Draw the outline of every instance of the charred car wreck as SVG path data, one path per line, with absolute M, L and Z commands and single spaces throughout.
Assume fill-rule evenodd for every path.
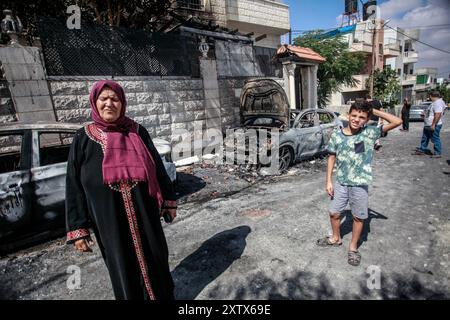
M 279 143 L 277 147 L 279 151 L 279 170 L 283 171 L 295 162 L 319 155 L 325 152 L 327 144 L 330 138 L 332 131 L 338 128 L 342 128 L 342 123 L 335 114 L 323 109 L 308 109 L 302 110 L 290 109 L 288 99 L 282 87 L 275 81 L 271 79 L 256 79 L 247 81 L 243 87 L 240 99 L 240 110 L 242 127 L 234 128 L 235 135 L 245 135 L 250 130 L 257 130 L 258 140 L 245 139 L 245 154 L 249 156 L 256 147 L 258 157 L 266 157 L 260 153 L 267 151 L 270 157 L 274 150 L 271 145 L 271 136 L 267 137 L 268 148 L 263 148 L 259 145 L 254 145 L 255 141 L 261 141 L 258 135 L 270 135 L 270 130 L 275 130 L 279 135 Z

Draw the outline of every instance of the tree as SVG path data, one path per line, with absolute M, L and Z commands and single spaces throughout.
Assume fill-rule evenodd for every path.
M 398 97 L 401 89 L 400 83 L 397 76 L 396 71 L 390 68 L 386 68 L 382 70 L 376 69 L 366 82 L 366 88 L 369 89 L 370 85 L 371 77 L 375 78 L 374 79 L 373 87 L 374 89 L 374 96 L 382 102 L 386 106 L 393 107 L 399 103 Z
M 438 85 L 435 90 L 430 90 L 429 94 L 432 91 L 437 91 L 441 94 L 440 95 L 445 102 L 445 103 L 449 103 L 450 101 L 450 84 L 447 82 L 443 82 L 443 83 Z
M 318 70 L 318 103 L 319 107 L 324 107 L 329 101 L 332 93 L 341 90 L 342 85 L 353 86 L 359 82 L 353 78 L 353 75 L 361 73 L 361 70 L 364 64 L 365 58 L 362 53 L 353 53 L 349 51 L 347 42 L 343 40 L 341 36 L 339 37 L 320 38 L 319 34 L 323 34 L 322 30 L 317 30 L 309 32 L 302 36 L 298 37 L 294 40 L 294 44 L 303 47 L 310 48 L 324 57 L 326 61 L 320 64 Z
M 3 0 L 0 6 L 0 10 L 9 9 L 13 10 L 13 14 L 18 16 L 21 20 L 24 26 L 24 32 L 29 36 L 36 36 L 36 21 L 39 16 L 67 19 L 69 15 L 66 11 L 69 6 L 75 4 L 79 6 L 81 10 L 81 16 L 84 21 L 94 21 L 99 24 L 115 27 L 119 26 L 157 31 L 160 25 L 167 23 L 168 17 L 176 0 L 54 0 L 50 1 L 46 0 Z

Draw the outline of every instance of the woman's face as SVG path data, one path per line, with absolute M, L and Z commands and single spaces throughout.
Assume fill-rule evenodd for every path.
M 101 118 L 106 122 L 111 123 L 115 122 L 120 116 L 122 108 L 122 104 L 118 96 L 114 91 L 107 87 L 105 87 L 101 92 L 97 99 L 96 104 L 97 109 Z

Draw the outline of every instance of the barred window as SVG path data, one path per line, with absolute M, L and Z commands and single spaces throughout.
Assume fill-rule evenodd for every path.
M 202 10 L 203 8 L 203 0 L 178 0 L 177 2 L 179 7 L 182 8 L 187 9 Z

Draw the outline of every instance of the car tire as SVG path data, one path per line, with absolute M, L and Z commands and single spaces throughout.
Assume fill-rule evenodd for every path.
M 287 170 L 291 164 L 293 159 L 293 153 L 290 147 L 284 146 L 285 147 L 281 147 L 279 153 L 279 170 L 282 172 Z

